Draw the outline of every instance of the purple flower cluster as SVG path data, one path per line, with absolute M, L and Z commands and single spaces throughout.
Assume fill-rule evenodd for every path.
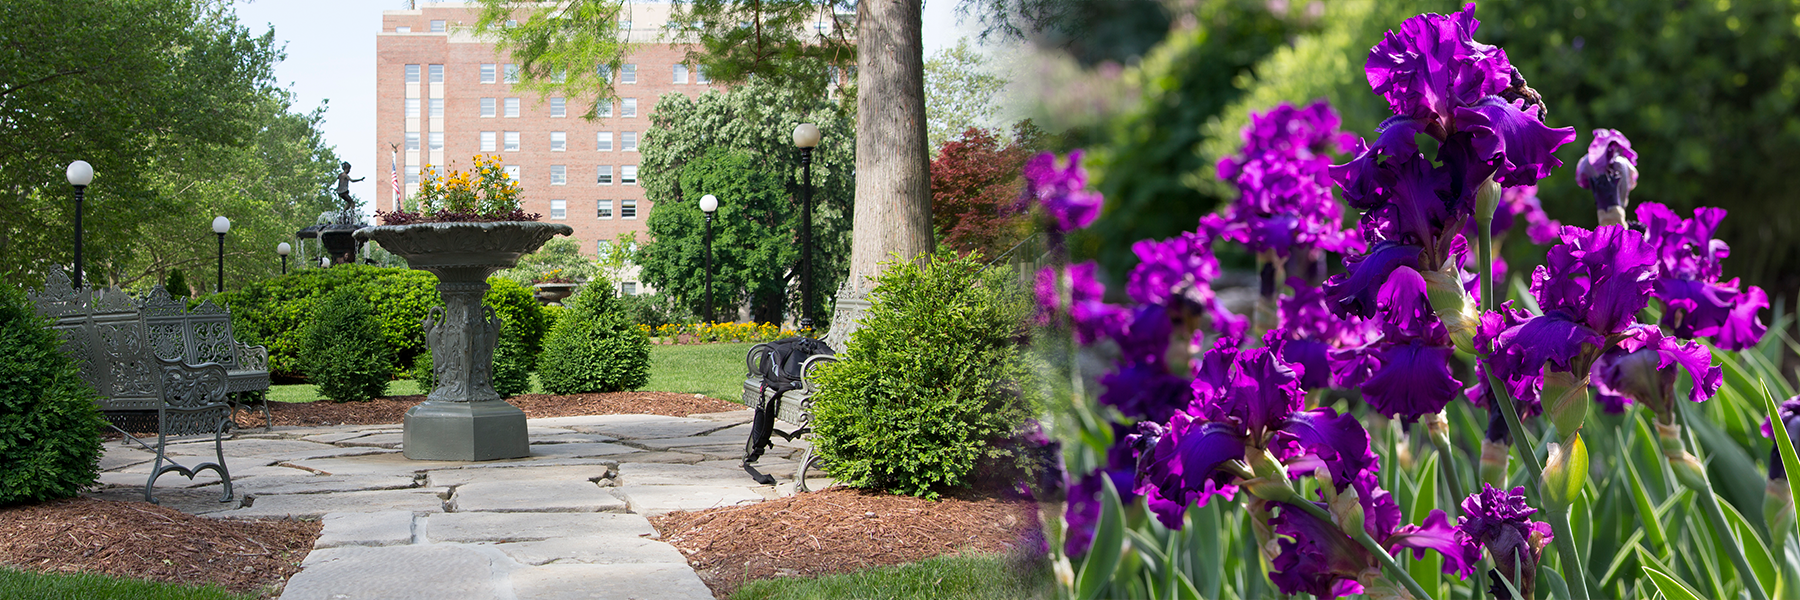
M 1755 346 L 1768 330 L 1758 317 L 1759 310 L 1769 308 L 1768 296 L 1760 287 L 1751 286 L 1741 292 L 1738 278 L 1721 283 L 1722 270 L 1721 261 L 1731 253 L 1725 242 L 1711 237 L 1727 213 L 1724 209 L 1712 207 L 1696 208 L 1692 219 L 1683 219 L 1664 205 L 1649 203 L 1637 207 L 1637 217 L 1644 228 L 1646 239 L 1656 248 L 1657 258 L 1654 294 L 1665 306 L 1663 323 L 1680 338 L 1709 337 L 1721 349 L 1736 351 Z
M 1365 71 L 1373 90 L 1385 97 L 1395 115 L 1383 123 L 1373 146 L 1357 142 L 1353 161 L 1329 169 L 1350 205 L 1364 211 L 1359 229 L 1369 249 L 1366 255 L 1345 259 L 1346 271 L 1326 281 L 1326 297 L 1336 313 L 1381 321 L 1382 339 L 1342 358 L 1353 365 L 1334 370 L 1371 373 L 1361 384 L 1366 399 L 1380 412 L 1409 419 L 1441 410 L 1463 387 L 1447 370 L 1452 338 L 1467 343 L 1477 329 L 1461 268 L 1469 252 L 1462 234 L 1474 213 L 1477 188 L 1491 179 L 1506 187 L 1531 186 L 1562 163 L 1551 153 L 1575 138 L 1573 128 L 1551 129 L 1540 121 L 1541 106 L 1526 103 L 1534 96 L 1500 49 L 1474 41 L 1473 34 L 1479 25 L 1471 3 L 1454 15 L 1425 14 L 1409 19 L 1371 50 Z M 1423 132 L 1439 142 L 1436 162 L 1426 159 L 1413 138 Z M 1527 221 L 1538 218 L 1526 210 Z
M 1514 573 L 1520 573 L 1522 581 L 1512 582 L 1523 597 L 1532 597 L 1536 567 L 1543 549 L 1553 538 L 1551 527 L 1546 523 L 1527 520 L 1537 510 L 1527 506 L 1523 487 L 1515 487 L 1509 492 L 1504 492 L 1484 483 L 1483 490 L 1469 496 L 1461 505 L 1464 516 L 1460 518 L 1458 528 L 1465 541 L 1465 561 L 1472 563 L 1480 560 L 1483 548 L 1495 558 L 1495 571 L 1510 580 Z M 1511 593 L 1502 589 L 1492 591 L 1494 597 L 1511 597 Z
M 1343 230 L 1341 210 L 1331 192 L 1329 151 L 1342 151 L 1350 140 L 1348 134 L 1338 131 L 1340 119 L 1327 103 L 1321 100 L 1301 109 L 1285 103 L 1263 113 L 1251 113 L 1251 124 L 1241 133 L 1245 143 L 1240 155 L 1226 157 L 1217 162 L 1217 176 L 1237 187 L 1240 196 L 1219 215 L 1208 215 L 1209 227 L 1216 228 L 1222 238 L 1243 243 L 1255 254 L 1271 253 L 1284 258 L 1298 248 L 1310 253 L 1320 251 L 1342 252 L 1362 250 L 1361 241 Z
M 1046 152 L 1036 155 L 1026 163 L 1023 170 L 1026 186 L 1024 198 L 1041 206 L 1056 232 L 1066 232 L 1087 227 L 1098 218 L 1103 198 L 1097 193 L 1085 190 L 1086 174 L 1080 166 L 1081 151 L 1077 150 L 1069 154 L 1065 163 L 1060 166 L 1054 154 Z

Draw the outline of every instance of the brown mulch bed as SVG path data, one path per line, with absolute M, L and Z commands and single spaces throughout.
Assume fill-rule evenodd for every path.
M 39 572 L 87 572 L 192 585 L 217 584 L 235 592 L 271 595 L 276 586 L 299 570 L 299 564 L 311 548 L 321 528 L 320 521 L 278 520 L 225 520 L 200 517 L 146 503 L 105 501 L 79 497 L 38 504 L 0 509 L 0 562 Z
M 652 414 L 679 417 L 744 409 L 743 405 L 694 394 L 634 391 L 560 396 L 537 394 L 520 395 L 505 400 L 524 411 L 528 418 L 616 414 Z M 307 426 L 397 424 L 402 422 L 405 411 L 425 400 L 423 395 L 381 397 L 365 402 L 337 403 L 323 400 L 307 403 L 270 402 L 275 426 Z M 263 427 L 262 414 L 258 411 L 253 413 L 240 412 L 237 416 L 239 427 Z
M 910 562 L 965 550 L 1003 552 L 1019 544 L 1025 529 L 1034 525 L 1036 505 L 1022 501 L 982 497 L 945 498 L 935 502 L 913 497 L 835 488 L 761 503 L 691 512 L 675 512 L 650 518 L 663 539 L 680 549 L 717 597 L 726 598 L 747 581 L 782 576 L 818 576 Z

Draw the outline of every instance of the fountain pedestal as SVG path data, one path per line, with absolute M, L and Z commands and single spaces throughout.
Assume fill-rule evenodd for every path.
M 524 412 L 502 400 L 492 385 L 493 354 L 503 321 L 482 303 L 487 277 L 499 269 L 513 267 L 521 256 L 535 250 L 554 236 L 573 234 L 569 226 L 534 222 L 493 222 L 489 223 L 433 223 L 362 228 L 355 233 L 356 239 L 380 243 L 385 249 L 407 260 L 412 268 L 436 273 L 445 305 L 434 308 L 423 322 L 427 346 L 433 351 L 433 369 L 438 382 L 424 402 L 408 410 L 404 420 L 403 451 L 408 459 L 473 461 L 518 458 L 530 455 Z

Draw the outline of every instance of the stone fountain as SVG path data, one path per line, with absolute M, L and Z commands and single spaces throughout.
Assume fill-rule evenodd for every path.
M 555 235 L 572 235 L 571 226 L 536 222 L 487 222 L 483 223 L 435 223 L 366 227 L 355 231 L 356 240 L 373 241 L 409 262 L 410 267 L 435 273 L 446 305 L 434 308 L 423 323 L 437 383 L 424 402 L 408 410 L 404 419 L 403 449 L 408 459 L 475 461 L 526 457 L 530 454 L 524 412 L 502 400 L 492 385 L 493 355 L 503 321 L 481 302 L 489 286 L 485 281 L 494 271 L 515 266 L 520 257 L 539 248 Z

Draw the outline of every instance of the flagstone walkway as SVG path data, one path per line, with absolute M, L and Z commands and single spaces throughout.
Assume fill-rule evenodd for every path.
M 224 443 L 237 498 L 223 504 L 217 477 L 206 471 L 193 481 L 168 473 L 158 482 L 157 497 L 164 506 L 217 518 L 298 517 L 323 519 L 323 530 L 299 572 L 288 581 L 281 600 L 432 599 L 711 599 L 712 595 L 676 548 L 659 540 L 646 516 L 756 502 L 792 493 L 792 478 L 806 443 L 779 439 L 757 466 L 778 479 L 777 486 L 757 485 L 739 466 L 751 411 L 742 410 L 683 418 L 648 415 L 609 415 L 529 420 L 530 458 L 481 462 L 411 461 L 400 454 L 401 432 L 397 425 L 279 428 L 268 434 L 245 434 Z M 153 454 L 108 442 L 98 496 L 138 500 Z M 170 454 L 185 458 L 211 457 L 212 440 L 171 445 Z M 816 490 L 828 482 L 810 481 Z

